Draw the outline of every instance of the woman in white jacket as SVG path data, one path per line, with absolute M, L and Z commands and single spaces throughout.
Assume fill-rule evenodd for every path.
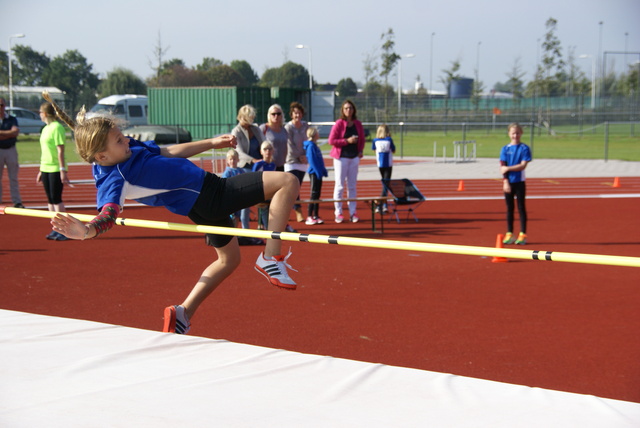
M 260 129 L 254 122 L 256 115 L 256 109 L 250 105 L 245 105 L 240 108 L 237 116 L 238 124 L 232 131 L 231 134 L 236 137 L 237 145 L 236 149 L 239 155 L 239 159 L 238 166 L 251 171 L 254 163 L 261 160 L 260 147 L 265 138 L 263 133 Z

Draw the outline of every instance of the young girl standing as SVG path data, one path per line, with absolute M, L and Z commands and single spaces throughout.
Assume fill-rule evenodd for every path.
M 319 134 L 317 128 L 313 127 L 309 127 L 307 134 L 308 140 L 304 141 L 303 145 L 305 149 L 309 165 L 308 173 L 310 178 L 311 190 L 310 200 L 318 200 L 321 196 L 322 182 L 323 178 L 328 176 L 321 151 L 317 145 Z M 308 207 L 308 216 L 304 224 L 308 225 L 323 224 L 324 222 L 319 216 L 319 203 L 311 203 Z
M 239 155 L 237 151 L 232 148 L 227 152 L 226 157 L 226 162 L 227 166 L 221 175 L 222 178 L 229 178 L 246 172 L 247 171 L 243 168 L 238 167 L 239 159 Z M 233 214 L 236 219 L 240 218 L 241 225 L 243 229 L 250 229 L 250 208 L 245 208 Z
M 175 213 L 188 216 L 195 224 L 234 227 L 230 214 L 271 198 L 270 223 L 272 231 L 283 231 L 294 201 L 299 191 L 298 181 L 292 175 L 278 172 L 246 173 L 224 179 L 200 169 L 187 158 L 206 150 L 237 146 L 234 135 L 224 135 L 201 141 L 160 147 L 151 142 L 141 142 L 124 136 L 118 128 L 114 118 L 101 116 L 87 118 L 85 109 L 81 110 L 75 122 L 53 103 L 58 115 L 74 130 L 77 152 L 86 161 L 93 164 L 93 172 L 96 182 L 99 214 L 87 224 L 65 213 L 59 213 L 51 220 L 54 230 L 70 238 L 82 240 L 94 238 L 110 229 L 123 208 L 125 199 L 133 199 L 146 205 L 163 206 Z M 222 235 L 211 235 L 211 241 L 219 257 L 203 271 L 189 295 L 181 304 L 166 307 L 163 331 L 183 334 L 189 332 L 190 322 L 202 302 L 239 266 L 241 256 L 237 237 Z M 287 274 L 287 256 L 281 255 L 281 240 L 274 239 L 268 241 L 264 250 L 257 258 L 255 269 L 267 278 L 270 284 L 293 291 L 297 285 Z
M 514 205 L 514 198 L 517 198 L 517 203 L 521 228 L 515 244 L 522 245 L 526 244 L 527 236 L 527 216 L 525 200 L 526 196 L 525 171 L 528 164 L 532 159 L 530 148 L 525 144 L 520 141 L 523 131 L 522 127 L 517 123 L 513 123 L 508 126 L 508 134 L 510 139 L 510 143 L 502 148 L 500 156 L 501 172 L 503 175 L 503 188 L 507 210 L 507 232 L 504 237 L 503 244 L 510 244 L 514 243 L 513 231 L 515 206 Z
M 56 119 L 56 113 L 51 103 L 45 102 L 40 107 L 39 111 L 41 120 L 46 123 L 40 135 L 41 157 L 40 168 L 37 176 L 36 181 L 43 184 L 48 201 L 48 210 L 54 212 L 64 212 L 66 211 L 62 198 L 63 189 L 64 185 L 70 185 L 65 158 L 65 129 Z M 69 239 L 53 229 L 46 237 L 46 239 L 60 241 Z
M 392 174 L 393 156 L 396 149 L 392 139 L 388 125 L 382 124 L 377 128 L 376 137 L 372 143 L 372 150 L 376 152 L 377 163 L 381 176 L 382 180 L 390 180 Z M 378 205 L 375 212 L 388 212 L 386 201 L 383 203 Z M 386 197 L 388 192 L 386 187 L 383 185 L 381 196 Z

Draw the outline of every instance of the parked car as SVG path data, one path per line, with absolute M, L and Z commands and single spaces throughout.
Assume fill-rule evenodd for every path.
M 112 95 L 99 100 L 90 110 L 90 114 L 106 111 L 124 121 L 129 126 L 144 125 L 148 125 L 148 97 L 144 95 L 138 95 L 126 94 L 124 95 Z
M 20 129 L 20 133 L 25 134 L 37 134 L 41 133 L 42 128 L 46 125 L 40 118 L 38 114 L 26 109 L 18 107 L 7 107 L 6 112 L 11 115 L 17 117 L 18 125 Z

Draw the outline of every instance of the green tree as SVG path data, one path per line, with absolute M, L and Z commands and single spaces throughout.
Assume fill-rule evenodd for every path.
M 246 82 L 242 76 L 235 70 L 231 67 L 227 65 L 219 65 L 209 70 L 205 73 L 211 86 L 247 86 Z
M 206 57 L 204 57 L 202 63 L 198 65 L 197 65 L 195 69 L 199 71 L 203 71 L 205 72 L 219 66 L 224 65 L 224 63 L 220 60 L 214 58 Z
M 629 66 L 629 70 L 623 77 L 623 81 L 625 88 L 625 95 L 632 96 L 635 94 L 637 95 L 640 88 L 640 63 L 636 63 Z
M 8 56 L 7 52 L 0 49 L 0 85 L 8 85 Z
M 518 99 L 522 98 L 524 89 L 523 76 L 524 78 L 525 74 L 522 70 L 521 63 L 521 58 L 517 57 L 515 60 L 511 70 L 507 75 L 508 79 L 506 83 L 508 87 L 508 92 L 513 94 L 514 98 Z
M 265 87 L 303 88 L 308 88 L 309 76 L 308 71 L 301 65 L 288 61 L 282 65 L 281 67 L 266 69 L 260 80 L 259 85 Z
M 380 82 L 376 81 L 372 81 L 365 85 L 362 92 L 373 98 L 380 97 L 384 97 L 385 98 L 393 96 L 395 93 L 395 89 L 391 85 L 387 84 L 386 85 Z
M 171 69 L 176 66 L 186 68 L 186 66 L 183 60 L 178 58 L 174 58 L 172 59 L 167 61 L 162 64 L 160 71 L 165 71 Z
M 562 58 L 562 51 L 561 44 L 555 33 L 557 28 L 557 21 L 553 18 L 549 18 L 545 24 L 547 30 L 542 45 L 543 52 L 542 63 L 542 77 L 541 88 L 544 94 L 548 96 L 560 94 L 553 92 L 560 89 L 559 79 L 564 71 L 565 62 Z
M 584 94 L 582 91 L 582 86 L 580 82 L 584 81 L 586 77 L 583 71 L 577 66 L 574 52 L 575 48 L 569 46 L 568 51 L 566 65 L 565 69 L 561 76 L 565 78 L 562 82 L 563 91 L 565 96 L 573 96 L 576 94 Z
M 154 71 L 156 81 L 160 81 L 160 76 L 163 69 L 164 59 L 165 55 L 169 48 L 170 47 L 163 47 L 161 37 L 160 31 L 158 31 L 157 42 L 153 49 L 154 61 L 155 62 L 149 61 L 150 68 Z
M 101 81 L 98 87 L 98 92 L 100 98 L 115 94 L 147 94 L 147 87 L 143 80 L 136 75 L 130 70 L 122 68 L 115 68 L 115 69 L 107 73 L 106 78 Z
M 443 70 L 444 76 L 440 78 L 440 82 L 444 85 L 447 93 L 448 98 L 450 94 L 450 87 L 452 81 L 457 80 L 461 78 L 460 74 L 458 72 L 461 66 L 459 58 L 451 63 L 451 68 Z
M 244 60 L 234 60 L 228 65 L 233 69 L 242 77 L 248 86 L 253 86 L 257 84 L 259 80 L 258 76 L 248 62 Z
M 382 33 L 381 38 L 383 42 L 381 47 L 382 51 L 381 58 L 381 68 L 380 75 L 384 80 L 384 86 L 388 88 L 388 76 L 395 67 L 396 62 L 400 59 L 399 55 L 395 53 L 394 48 L 395 45 L 393 28 L 389 28 L 386 33 Z M 388 105 L 388 98 L 385 96 L 385 112 L 387 111 Z
M 174 59 L 165 64 L 159 76 L 149 79 L 147 83 L 149 87 L 184 87 L 209 86 L 209 80 L 205 72 L 200 71 L 185 67 L 181 59 Z
M 71 110 L 76 111 L 83 105 L 91 106 L 95 103 L 96 99 L 95 95 L 99 82 L 98 76 L 92 72 L 92 65 L 88 64 L 86 58 L 76 50 L 67 50 L 65 53 L 52 59 L 48 67 L 43 73 L 42 81 L 44 85 L 57 87 L 66 93 L 66 98 L 67 104 Z
M 27 86 L 42 86 L 42 78 L 44 71 L 48 68 L 51 61 L 49 57 L 43 53 L 37 52 L 28 46 L 18 45 L 13 48 L 14 58 L 14 62 L 12 70 L 14 84 L 19 84 Z
M 350 78 L 342 79 L 338 82 L 336 89 L 337 94 L 342 97 L 351 97 L 357 94 L 357 86 L 355 82 Z
M 478 80 L 474 80 L 473 82 L 472 93 L 470 99 L 472 104 L 475 106 L 476 110 L 479 108 L 479 104 L 481 97 L 482 93 L 484 90 L 484 85 L 482 81 Z

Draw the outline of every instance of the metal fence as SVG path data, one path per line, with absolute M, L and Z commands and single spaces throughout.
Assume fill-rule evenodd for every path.
M 411 94 L 402 95 L 400 104 L 394 97 L 372 97 L 361 93 L 351 97 L 335 97 L 335 117 L 339 117 L 341 104 L 348 98 L 356 104 L 360 120 L 370 122 L 461 122 L 469 123 L 478 122 L 484 123 L 496 120 L 503 122 L 532 122 L 559 125 L 597 124 L 607 121 L 640 121 L 640 98 L 637 94 L 625 97 L 600 97 L 594 100 L 589 96 L 559 97 L 505 98 L 476 98 L 450 99 Z

